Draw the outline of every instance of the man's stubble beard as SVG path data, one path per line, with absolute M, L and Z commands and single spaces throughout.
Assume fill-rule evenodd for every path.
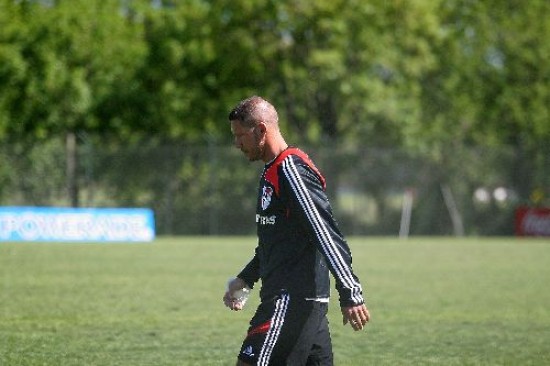
M 263 160 L 263 158 L 265 150 L 265 141 L 260 141 L 261 138 L 256 138 L 255 136 L 256 141 L 256 145 L 252 151 L 250 156 L 249 157 L 249 161 L 252 162 L 256 161 Z

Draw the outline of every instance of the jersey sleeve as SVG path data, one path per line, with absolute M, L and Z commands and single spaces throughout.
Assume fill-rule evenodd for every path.
M 237 276 L 239 278 L 245 281 L 248 287 L 252 289 L 255 283 L 259 280 L 260 276 L 259 260 L 257 254 L 257 249 L 256 247 L 255 255 Z
M 298 220 L 310 239 L 324 256 L 326 263 L 336 282 L 336 288 L 339 293 L 340 306 L 350 306 L 359 305 L 364 303 L 361 284 L 352 269 L 352 258 L 350 249 L 339 229 L 333 216 L 331 206 L 326 195 L 322 180 L 316 171 L 300 160 L 291 157 L 285 160 L 282 165 L 282 183 L 288 191 L 289 206 L 293 214 Z

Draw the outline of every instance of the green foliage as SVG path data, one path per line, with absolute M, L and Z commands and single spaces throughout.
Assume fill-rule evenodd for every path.
M 155 141 L 180 140 L 196 142 L 228 136 L 227 111 L 239 100 L 253 93 L 265 96 L 278 106 L 284 131 L 293 144 L 319 145 L 337 141 L 352 146 L 392 146 L 426 154 L 443 163 L 454 151 L 477 145 L 492 147 L 509 145 L 523 152 L 518 167 L 523 178 L 515 180 L 514 187 L 524 195 L 537 186 L 546 185 L 550 111 L 550 42 L 550 4 L 547 0 L 515 1 L 426 0 L 402 1 L 319 0 L 313 3 L 302 1 L 244 0 L 140 1 L 96 0 L 28 1 L 0 0 L 0 139 L 6 142 L 60 137 L 69 131 L 94 135 L 109 135 L 123 142 L 153 135 Z
M 519 2 L 515 5 L 501 2 L 481 2 L 455 1 L 442 4 L 439 11 L 441 42 L 436 43 L 437 69 L 423 76 L 423 117 L 433 123 L 416 124 L 412 138 L 432 148 L 442 149 L 445 145 L 480 144 L 488 146 L 505 145 L 522 146 L 529 149 L 540 148 L 549 137 L 548 110 L 549 100 L 548 90 L 550 71 L 545 60 L 550 50 L 547 42 L 542 41 L 550 35 L 550 23 L 546 15 L 550 14 L 550 5 L 544 1 Z
M 1 14 L 10 20 L 8 30 L 1 33 L 0 56 L 9 61 L 0 73 L 1 88 L 0 93 L 0 114 L 5 122 L 0 132 L 14 139 L 32 139 L 63 135 L 67 131 L 112 132 L 131 129 L 132 121 L 125 121 L 129 127 L 111 125 L 108 116 L 114 112 L 105 108 L 116 91 L 130 86 L 126 83 L 134 76 L 131 72 L 144 49 L 135 41 L 139 34 L 130 22 L 125 22 L 120 13 L 119 1 L 58 1 L 54 7 L 36 3 L 3 1 L 7 11 Z
M 51 139 L 38 145 L 24 142 L 0 145 L 0 192 L 0 201 L 4 206 L 8 201 L 10 205 L 19 205 L 56 206 L 65 202 L 64 169 L 64 148 L 61 139 Z
M 161 148 L 155 143 L 138 143 L 123 147 L 103 141 L 103 146 L 89 144 L 90 164 L 89 168 L 96 172 L 97 179 L 89 189 L 93 191 L 94 205 L 104 206 L 141 207 L 150 207 L 155 211 L 157 231 L 166 235 L 189 233 L 197 235 L 227 233 L 228 227 L 231 233 L 251 233 L 253 229 L 254 200 L 251 195 L 256 191 L 258 169 L 244 162 L 238 150 L 217 146 L 210 142 L 207 148 L 199 145 L 165 144 Z M 252 219 L 243 219 L 244 214 Z
M 196 138 L 206 132 L 217 136 L 227 133 L 223 121 L 228 110 L 236 101 L 251 93 L 264 94 L 278 104 L 288 132 L 301 141 L 316 142 L 329 138 L 371 145 L 394 144 L 425 149 L 440 149 L 448 144 L 481 143 L 525 145 L 538 148 L 550 135 L 548 124 L 548 43 L 550 6 L 543 0 L 516 3 L 456 1 L 379 2 L 322 0 L 314 3 L 277 1 L 189 1 L 152 6 L 150 2 L 142 1 L 59 1 L 52 3 L 2 0 L 0 47 L 0 131 L 4 137 L 51 136 L 67 130 L 120 133 L 126 137 L 143 131 L 175 138 Z
M 29 244 L 2 243 L 0 250 L 0 364 L 13 366 L 84 365 L 233 365 L 248 324 L 259 298 L 255 288 L 245 310 L 233 313 L 224 307 L 221 300 L 227 279 L 238 271 L 253 253 L 255 239 L 251 237 L 221 238 L 186 238 L 162 238 L 151 244 Z M 365 364 L 384 365 L 547 365 L 550 361 L 547 341 L 550 336 L 550 294 L 547 290 L 547 280 L 550 275 L 550 247 L 542 240 L 462 240 L 437 238 L 410 240 L 349 238 L 356 273 L 361 278 L 372 319 L 364 332 L 355 333 L 347 326 L 343 328 L 337 302 L 332 299 L 329 310 L 336 365 L 360 366 Z

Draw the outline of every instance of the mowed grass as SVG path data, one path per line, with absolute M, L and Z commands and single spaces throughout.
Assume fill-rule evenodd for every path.
M 255 244 L 253 237 L 187 237 L 183 238 L 161 238 L 151 244 L 40 244 L 0 243 L 0 365 L 233 365 L 249 320 L 258 302 L 256 289 L 244 312 L 232 312 L 224 308 L 221 300 L 226 280 L 237 273 L 252 255 Z M 382 238 L 348 238 L 354 257 L 354 269 L 363 282 L 372 320 L 365 331 L 354 333 L 349 326 L 343 327 L 335 292 L 331 302 L 330 317 L 336 365 L 550 365 L 550 240 L 420 238 L 405 240 Z

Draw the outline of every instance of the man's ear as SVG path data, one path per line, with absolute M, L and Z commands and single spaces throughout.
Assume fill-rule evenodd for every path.
M 267 129 L 266 125 L 262 122 L 258 124 L 256 129 L 254 131 L 256 135 L 257 139 L 258 138 L 265 136 Z

